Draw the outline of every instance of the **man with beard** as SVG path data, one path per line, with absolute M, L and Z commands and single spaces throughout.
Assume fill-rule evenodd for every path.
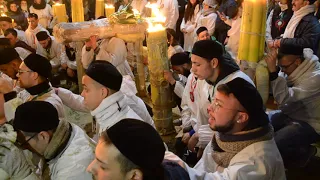
M 215 131 L 212 139 L 205 149 L 202 157 L 195 167 L 191 168 L 172 154 L 167 153 L 166 159 L 175 160 L 187 170 L 191 179 L 199 179 L 210 180 L 214 179 L 225 180 L 253 180 L 268 179 L 279 180 L 286 179 L 285 172 L 281 156 L 273 138 L 273 129 L 268 120 L 268 117 L 264 111 L 262 98 L 254 86 L 242 78 L 236 78 L 226 83 L 218 85 L 217 90 L 211 104 L 208 108 L 210 128 Z
M 64 117 L 64 108 L 61 99 L 56 95 L 54 90 L 51 86 L 49 82 L 49 78 L 51 77 L 51 71 L 52 67 L 47 59 L 37 54 L 31 54 L 20 64 L 18 70 L 16 68 L 17 65 L 7 66 L 8 70 L 10 76 L 14 78 L 14 72 L 17 71 L 18 84 L 20 88 L 26 89 L 18 93 L 14 89 L 14 84 L 10 80 L 0 79 L 0 93 L 2 93 L 5 101 L 4 105 L 5 113 L 6 118 L 8 121 L 14 118 L 14 113 L 17 106 L 25 102 L 30 101 L 45 101 L 49 102 L 56 107 L 59 113 L 59 117 Z M 1 59 L 0 64 L 5 64 L 12 63 L 8 59 Z
M 191 59 L 192 63 L 192 71 L 198 78 L 196 89 L 198 96 L 194 97 L 197 99 L 197 108 L 196 112 L 197 128 L 196 132 L 189 141 L 188 146 L 189 150 L 194 151 L 194 148 L 197 144 L 201 150 L 204 148 L 211 139 L 213 132 L 208 125 L 208 117 L 207 107 L 211 102 L 217 87 L 219 84 L 226 83 L 238 77 L 242 78 L 254 85 L 253 81 L 244 73 L 240 70 L 238 66 L 235 62 L 229 55 L 224 53 L 223 47 L 217 41 L 209 40 L 203 40 L 195 43 L 194 47 L 193 47 Z M 201 157 L 201 151 L 198 156 Z
M 177 53 L 173 55 L 170 59 L 171 64 L 172 66 L 172 70 L 176 72 L 177 72 L 177 74 L 170 71 L 165 71 L 164 73 L 164 77 L 173 87 L 174 85 L 174 91 L 176 95 L 180 98 L 182 98 L 182 93 L 183 95 L 184 88 L 187 82 L 187 79 L 190 74 L 191 65 L 191 61 L 188 53 L 184 52 L 180 53 Z

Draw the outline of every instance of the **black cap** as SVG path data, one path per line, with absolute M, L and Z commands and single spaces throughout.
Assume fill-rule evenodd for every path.
M 301 45 L 293 44 L 285 44 L 281 45 L 281 46 L 278 51 L 279 54 L 286 55 L 295 55 L 299 56 L 303 55 L 303 47 L 299 46 Z
M 16 109 L 15 116 L 13 123 L 14 128 L 25 132 L 39 132 L 44 131 L 53 130 L 57 128 L 59 124 L 59 120 L 58 113 L 56 109 L 53 105 L 48 102 L 44 101 L 31 101 L 22 104 Z
M 48 79 L 51 78 L 51 73 L 52 67 L 49 61 L 49 60 L 44 57 L 40 55 L 36 54 L 33 53 L 26 57 L 24 60 L 25 65 L 31 70 L 38 73 L 41 76 Z
M 49 37 L 49 36 L 46 31 L 41 31 L 37 33 L 36 36 L 38 41 L 42 41 L 48 39 Z
M 4 21 L 7 22 L 12 23 L 12 19 L 9 17 L 5 16 L 1 16 L 0 19 L 0 21 Z
M 149 171 L 149 172 L 156 168 L 160 166 L 164 158 L 165 148 L 162 140 L 160 136 L 156 130 L 149 124 L 139 120 L 131 119 L 124 119 L 109 128 L 106 132 L 109 138 L 114 145 L 124 156 L 144 170 Z
M 20 57 L 16 50 L 13 48 L 0 48 L 0 65 L 7 64 L 16 59 L 20 59 Z
M 255 128 L 264 126 L 268 124 L 269 123 L 267 114 L 265 113 L 264 108 L 263 101 L 259 93 L 255 87 L 250 83 L 242 78 L 236 78 L 226 84 L 229 88 L 231 92 L 245 109 L 249 115 L 249 119 L 248 126 L 254 127 Z
M 94 80 L 104 86 L 113 90 L 118 91 L 120 90 L 123 77 L 122 76 L 115 66 L 113 66 L 110 62 L 102 60 L 96 60 L 91 63 L 86 71 L 86 75 L 87 75 Z
M 212 60 L 214 58 L 221 58 L 224 53 L 223 47 L 218 42 L 211 40 L 200 40 L 202 41 L 197 41 L 194 45 L 192 50 L 192 54 L 196 55 L 208 60 Z
M 172 56 L 170 59 L 172 65 L 175 66 L 182 65 L 186 63 L 188 64 L 192 61 L 191 60 L 188 53 L 186 52 L 180 52 L 182 53 L 177 53 L 173 55 Z
M 202 32 L 204 31 L 208 31 L 208 29 L 206 27 L 202 26 L 200 27 L 196 30 L 196 34 L 198 35 Z

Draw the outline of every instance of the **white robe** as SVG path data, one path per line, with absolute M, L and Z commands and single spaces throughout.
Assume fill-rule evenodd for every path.
M 92 174 L 86 171 L 86 170 L 89 165 L 95 158 L 94 151 L 95 143 L 87 135 L 81 128 L 74 124 L 71 124 L 72 128 L 72 133 L 67 145 L 63 151 L 53 159 L 48 162 L 49 170 L 50 168 L 50 178 L 52 179 L 61 180 L 59 179 L 87 180 L 92 179 Z
M 183 49 L 186 51 L 191 52 L 196 38 L 195 39 L 195 34 L 197 23 L 201 13 L 199 4 L 197 5 L 194 10 L 194 14 L 192 18 L 186 22 L 184 18 L 183 19 L 180 28 L 181 32 L 183 29 L 187 32 L 185 33 L 184 34 L 184 45 Z M 186 7 L 187 9 L 187 4 Z
M 53 17 L 53 11 L 50 5 L 48 4 L 47 3 L 45 8 L 40 10 L 36 9 L 32 6 L 30 8 L 30 13 L 34 13 L 38 15 L 39 23 L 42 27 L 47 28 L 48 28 L 49 25 L 52 17 Z
M 165 23 L 165 27 L 168 28 L 176 30 L 176 24 L 179 17 L 179 12 L 178 8 L 179 8 L 177 0 L 158 0 L 157 3 L 160 8 L 160 11 L 164 17 L 166 17 Z
M 170 152 L 166 152 L 165 159 L 171 160 L 183 165 L 188 172 L 191 180 L 199 180 L 197 179 L 206 180 L 285 180 L 286 178 L 285 171 L 282 159 L 278 149 L 273 138 L 272 140 L 258 142 L 248 146 L 238 153 L 232 158 L 228 167 L 224 168 L 222 172 L 217 172 L 217 165 L 212 157 L 213 149 L 212 151 L 211 141 L 206 147 L 201 158 L 194 168 L 189 167 L 189 166 L 176 156 Z
M 96 60 L 104 60 L 109 62 L 115 66 L 122 75 L 130 75 L 133 80 L 134 76 L 128 63 L 126 59 L 127 57 L 127 49 L 123 40 L 115 37 L 114 37 L 109 40 L 110 39 L 104 39 L 99 46 L 100 50 L 96 56 Z M 95 53 L 92 48 L 90 51 L 86 51 L 86 46 L 84 46 L 82 50 L 82 58 L 81 60 L 84 68 L 87 69 L 91 62 L 93 61 Z
M 154 122 L 152 118 L 148 112 L 144 103 L 140 98 L 135 95 L 136 93 L 136 88 L 134 82 L 135 81 L 129 80 L 131 76 L 124 76 L 120 91 L 124 94 L 124 99 L 126 106 L 128 106 L 133 110 L 135 114 L 154 127 L 155 127 Z M 58 88 L 58 95 L 61 99 L 63 103 L 64 104 L 70 108 L 77 111 L 85 112 L 89 112 L 90 110 L 85 106 L 84 102 L 84 98 L 80 95 L 74 94 L 70 91 L 66 89 L 60 88 Z
M 41 46 L 38 46 L 37 50 L 36 48 L 37 53 L 46 58 L 50 61 L 51 66 L 54 68 L 60 67 L 61 64 L 66 64 L 68 60 L 65 49 L 65 46 L 60 43 L 58 43 L 51 35 L 51 46 L 49 52 Z
M 195 29 L 195 34 L 197 30 L 197 29 L 203 26 L 207 28 L 208 30 L 209 35 L 212 36 L 214 32 L 215 28 L 215 23 L 217 18 L 217 14 L 213 12 L 209 13 L 211 14 L 207 14 L 201 13 L 201 14 L 198 19 L 197 23 L 197 27 Z
M 36 49 L 40 46 L 41 46 L 38 41 L 36 37 L 36 34 L 41 31 L 43 31 L 47 32 L 48 35 L 50 35 L 48 31 L 39 24 L 36 28 L 32 30 L 29 25 L 28 29 L 25 32 L 26 43 L 31 47 L 34 49 Z
M 170 59 L 174 54 L 184 52 L 184 49 L 179 45 L 174 46 L 174 47 L 170 45 L 168 48 L 168 59 Z

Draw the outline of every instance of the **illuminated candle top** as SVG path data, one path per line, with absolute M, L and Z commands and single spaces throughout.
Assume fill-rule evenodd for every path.
M 105 4 L 105 8 L 113 8 L 115 7 L 111 4 Z

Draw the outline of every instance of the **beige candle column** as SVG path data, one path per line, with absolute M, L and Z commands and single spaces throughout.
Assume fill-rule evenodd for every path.
M 95 15 L 95 17 L 96 19 L 101 16 L 103 16 L 106 14 L 104 13 L 105 7 L 104 0 L 96 0 Z
M 82 65 L 81 59 L 82 55 L 82 48 L 84 44 L 83 42 L 75 42 L 76 44 L 76 52 L 77 70 L 78 80 L 79 88 L 79 92 L 82 92 L 83 87 L 82 84 L 82 77 L 84 74 L 84 69 Z M 83 4 L 82 0 L 71 0 L 72 20 L 73 23 L 78 22 L 83 22 L 84 20 L 84 13 Z
M 167 38 L 165 28 L 161 27 L 156 30 L 152 30 L 148 29 L 147 41 L 148 51 L 148 57 L 151 88 L 151 98 L 153 106 L 153 111 L 154 115 L 153 117 L 157 129 L 160 134 L 163 135 L 169 134 L 173 132 L 172 113 L 172 92 L 170 88 L 169 84 L 164 78 L 163 74 L 164 70 L 169 70 L 169 63 L 167 55 Z
M 53 14 L 56 18 L 57 16 L 58 23 L 64 22 L 68 22 L 66 11 L 65 4 L 55 3 L 57 4 L 55 4 L 52 6 L 53 10 Z
M 108 17 L 112 14 L 115 13 L 115 7 L 113 5 L 105 4 L 105 16 Z
M 145 75 L 145 73 L 143 61 L 143 43 L 142 41 L 138 41 L 132 44 L 134 44 L 135 55 L 134 53 L 134 70 L 135 80 L 138 92 L 139 97 L 145 97 L 146 95 Z
M 84 14 L 83 1 L 81 0 L 71 0 L 71 4 L 72 16 L 72 22 L 83 22 L 84 20 Z

